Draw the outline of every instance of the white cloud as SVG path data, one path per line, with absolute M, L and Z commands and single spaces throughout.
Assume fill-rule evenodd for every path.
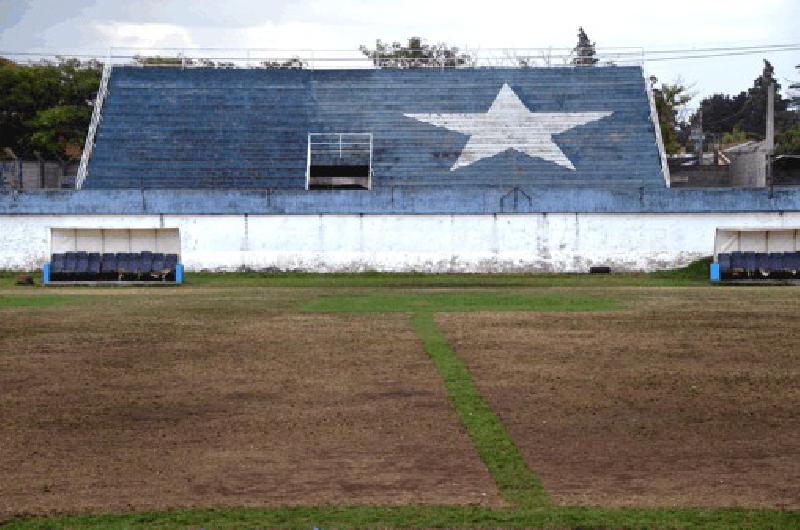
M 93 25 L 96 32 L 101 36 L 102 40 L 110 45 L 129 48 L 139 51 L 149 48 L 166 48 L 170 47 L 187 48 L 197 47 L 197 43 L 192 36 L 190 29 L 172 24 L 146 23 L 139 23 L 95 22 Z

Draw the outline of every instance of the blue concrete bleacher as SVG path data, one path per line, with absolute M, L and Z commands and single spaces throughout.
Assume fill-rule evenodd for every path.
M 644 79 L 640 67 L 372 70 L 294 70 L 115 67 L 84 189 L 304 189 L 308 132 L 372 133 L 374 137 L 373 190 L 401 186 L 522 186 L 622 188 L 665 187 Z M 553 139 L 575 166 L 574 171 L 548 161 L 510 150 L 451 171 L 469 136 L 406 117 L 409 113 L 486 113 L 504 83 L 508 84 L 531 112 L 613 111 L 612 116 L 560 133 Z

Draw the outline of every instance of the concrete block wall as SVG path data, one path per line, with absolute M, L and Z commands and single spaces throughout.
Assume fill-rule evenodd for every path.
M 729 152 L 728 155 L 731 161 L 730 171 L 732 180 L 732 185 L 740 187 L 762 187 L 766 186 L 767 163 L 767 156 L 768 152 L 764 142 L 758 142 L 753 144 L 750 148 Z
M 554 213 L 478 215 L 59 215 L 0 215 L 0 269 L 36 269 L 49 259 L 51 228 L 131 229 L 178 228 L 182 261 L 190 271 L 270 270 L 328 272 L 345 271 L 502 272 L 586 272 L 591 265 L 608 265 L 617 271 L 648 271 L 682 266 L 695 259 L 713 254 L 716 229 L 721 227 L 800 228 L 800 213 L 745 212 L 737 213 L 615 214 L 593 213 Z
M 76 162 L 43 161 L 31 160 L 10 160 L 8 161 L 0 161 L 0 189 L 13 189 L 23 191 L 45 189 L 62 189 L 74 187 L 74 182 L 78 167 Z

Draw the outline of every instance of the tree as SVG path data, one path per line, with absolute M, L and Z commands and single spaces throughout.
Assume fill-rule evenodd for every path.
M 681 146 L 679 134 L 683 120 L 679 119 L 681 110 L 688 104 L 692 97 L 687 88 L 679 79 L 670 84 L 663 83 L 660 88 L 654 88 L 653 91 L 663 143 L 667 154 L 674 154 L 678 152 Z
M 374 48 L 369 48 L 363 44 L 358 48 L 364 55 L 370 58 L 376 67 L 414 68 L 433 67 L 454 67 L 472 64 L 472 57 L 462 52 L 456 47 L 443 43 L 427 44 L 419 37 L 410 37 L 407 46 L 403 46 L 399 42 L 385 43 L 378 39 Z
M 180 66 L 184 65 L 189 66 L 195 64 L 192 59 L 179 56 L 175 57 L 166 57 L 158 55 L 150 56 L 145 56 L 137 54 L 138 55 L 133 56 L 133 62 L 138 65 L 145 66 Z
M 800 80 L 790 85 L 791 104 L 796 112 L 800 112 Z M 795 67 L 798 71 L 798 75 L 800 75 L 800 64 Z
M 35 116 L 30 122 L 31 130 L 29 143 L 31 147 L 50 156 L 61 156 L 65 154 L 67 145 L 83 145 L 92 113 L 92 108 L 85 105 L 59 105 L 38 111 Z
M 734 97 L 724 94 L 714 94 L 702 100 L 700 104 L 700 108 L 703 114 L 703 127 L 705 132 L 720 135 L 737 131 L 744 133 L 737 126 L 738 121 L 741 117 L 743 109 L 746 103 L 746 95 L 743 91 L 742 93 Z M 697 117 L 695 114 L 690 121 L 696 121 Z
M 49 158 L 64 156 L 66 144 L 75 143 L 82 145 L 90 121 L 92 108 L 101 76 L 102 64 L 95 60 L 83 61 L 72 59 L 57 58 L 54 62 L 46 61 L 30 66 L 20 65 L 8 60 L 0 61 L 0 148 L 9 147 L 20 157 L 32 157 L 36 151 Z
M 788 110 L 789 101 L 783 98 L 780 92 L 781 85 L 774 79 L 774 69 L 769 61 L 764 60 L 764 68 L 761 75 L 755 79 L 753 85 L 747 92 L 747 102 L 744 106 L 741 119 L 737 124 L 742 131 L 764 135 L 766 130 L 767 91 L 770 83 L 775 85 L 775 94 L 774 105 L 776 130 L 782 130 L 786 124 L 787 117 L 784 113 Z
M 699 107 L 703 114 L 703 127 L 705 132 L 721 135 L 738 132 L 752 138 L 764 138 L 766 126 L 767 91 L 770 83 L 775 84 L 775 120 L 776 132 L 789 128 L 793 120 L 792 113 L 788 109 L 790 102 L 780 94 L 781 85 L 774 78 L 774 69 L 770 62 L 765 59 L 763 71 L 754 81 L 752 87 L 734 96 L 722 94 L 715 94 L 702 100 Z M 696 114 L 691 121 L 697 121 Z
M 306 67 L 307 63 L 298 57 L 297 56 L 284 60 L 266 60 L 259 63 L 261 68 L 270 69 L 302 69 Z
M 776 154 L 791 154 L 796 155 L 800 154 L 800 127 L 793 127 L 795 128 L 776 133 L 775 142 L 775 150 Z
M 599 62 L 596 56 L 595 42 L 591 42 L 589 38 L 582 27 L 579 27 L 578 34 L 578 42 L 576 46 L 573 50 L 576 56 L 572 60 L 572 65 L 587 66 L 592 66 Z
M 133 58 L 133 63 L 142 66 L 169 66 L 223 68 L 232 68 L 235 66 L 233 62 L 225 61 L 216 61 L 205 58 L 194 58 L 186 57 L 181 54 L 174 56 L 159 56 L 161 55 L 146 56 L 136 54 Z

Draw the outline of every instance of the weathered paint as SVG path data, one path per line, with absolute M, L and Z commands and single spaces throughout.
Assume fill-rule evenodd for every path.
M 376 189 L 368 191 L 348 190 L 105 190 L 14 192 L 0 192 L 0 214 L 84 215 L 107 215 L 169 214 L 176 215 L 242 214 L 444 214 L 547 213 L 644 213 L 779 212 L 800 211 L 800 188 L 713 188 L 705 189 L 671 188 L 607 189 L 527 187 L 508 186 L 499 180 L 497 186 L 405 187 Z
M 488 111 L 477 113 L 446 113 L 406 114 L 404 116 L 439 127 L 469 135 L 469 139 L 449 171 L 454 171 L 483 159 L 493 157 L 510 149 L 534 157 L 549 161 L 573 171 L 577 170 L 572 162 L 554 141 L 553 136 L 567 131 L 571 129 L 613 115 L 612 111 L 592 112 L 531 112 L 507 83 L 504 83 Z
M 54 227 L 89 228 L 177 228 L 180 232 L 182 262 L 188 271 L 207 270 L 293 270 L 330 272 L 337 271 L 534 272 L 538 271 L 585 272 L 591 265 L 609 265 L 617 271 L 647 271 L 684 265 L 696 258 L 713 254 L 716 228 L 725 226 L 788 228 L 800 227 L 800 212 L 769 212 L 761 213 L 636 214 L 558 213 L 479 215 L 46 215 L 0 215 L 0 269 L 31 269 L 41 267 L 50 255 L 50 229 Z
M 365 70 L 161 68 L 118 67 L 114 69 L 84 189 L 305 189 L 309 133 L 370 133 L 373 139 L 372 189 L 409 186 L 538 185 L 549 187 L 665 187 L 643 70 L 633 65 L 588 68 L 535 68 L 381 69 Z M 442 115 L 456 130 L 433 126 L 408 117 Z

